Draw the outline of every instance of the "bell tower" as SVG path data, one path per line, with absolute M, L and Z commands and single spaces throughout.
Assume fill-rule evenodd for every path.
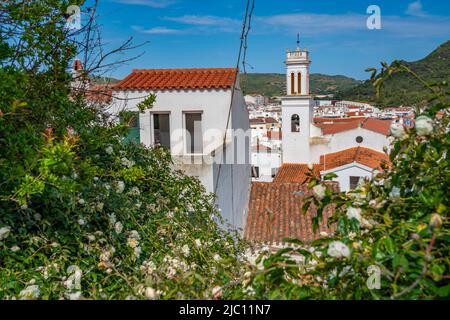
M 310 95 L 309 78 L 309 69 L 311 62 L 309 58 L 309 53 L 307 49 L 301 50 L 299 40 L 299 35 L 297 35 L 297 46 L 295 50 L 287 50 L 285 63 L 286 65 L 286 94 L 282 99 L 282 127 L 283 163 L 308 163 L 311 161 L 310 146 L 310 135 L 313 118 L 313 101 Z

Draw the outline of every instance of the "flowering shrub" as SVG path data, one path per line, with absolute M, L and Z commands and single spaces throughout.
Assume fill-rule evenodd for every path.
M 252 271 L 243 290 L 235 293 L 236 297 L 271 299 L 437 299 L 450 297 L 450 239 L 449 224 L 450 202 L 448 195 L 450 183 L 450 171 L 449 104 L 447 82 L 429 85 L 413 73 L 417 78 L 434 92 L 435 96 L 427 110 L 418 110 L 414 128 L 407 129 L 396 123 L 390 127 L 395 140 L 390 157 L 392 165 L 375 174 L 373 181 L 363 181 L 356 190 L 345 193 L 333 192 L 329 185 L 314 179 L 309 186 L 313 189 L 313 196 L 305 200 L 305 210 L 313 203 L 318 209 L 317 219 L 321 219 L 324 207 L 333 203 L 336 212 L 328 222 L 336 225 L 336 231 L 332 234 L 321 233 L 321 238 L 308 245 L 290 238 L 291 245 L 272 254 L 260 257 L 261 267 Z M 396 72 L 413 72 L 396 62 L 390 66 L 384 65 L 381 74 L 372 76 L 376 85 L 380 87 L 385 78 Z M 328 175 L 325 180 L 334 178 Z
M 60 1 L 49 0 L 18 5 L 15 1 L 1 2 L 0 7 L 3 27 L 12 29 L 11 37 L 22 37 L 20 42 L 0 40 L 0 299 L 149 299 L 220 298 L 222 286 L 239 276 L 244 247 L 235 234 L 218 228 L 222 221 L 213 204 L 213 196 L 206 193 L 199 180 L 174 171 L 170 156 L 164 148 L 149 149 L 133 143 L 125 143 L 123 138 L 128 129 L 126 124 L 113 124 L 101 108 L 86 104 L 83 95 L 71 91 L 71 75 L 66 72 L 75 51 L 74 43 L 68 38 L 63 27 L 65 10 Z M 151 107 L 153 99 L 143 108 Z

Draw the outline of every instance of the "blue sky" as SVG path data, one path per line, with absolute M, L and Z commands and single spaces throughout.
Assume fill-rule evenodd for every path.
M 450 39 L 450 1 L 442 0 L 255 0 L 254 18 L 248 44 L 248 72 L 284 72 L 284 56 L 286 48 L 295 48 L 297 31 L 301 36 L 301 47 L 309 49 L 312 61 L 311 71 L 329 74 L 341 74 L 360 79 L 368 78 L 364 70 L 369 67 L 378 66 L 380 61 L 391 61 L 395 59 L 414 60 L 422 58 L 443 42 Z M 134 68 L 231 67 L 235 65 L 246 0 L 100 0 L 98 11 L 102 28 L 103 39 L 112 49 L 132 35 L 135 43 L 150 42 L 143 47 L 127 54 L 131 56 L 144 52 L 140 58 L 115 70 L 111 75 L 121 79 Z M 381 30 L 369 30 L 366 26 L 366 21 L 369 16 L 366 12 L 369 5 L 378 5 L 381 10 Z

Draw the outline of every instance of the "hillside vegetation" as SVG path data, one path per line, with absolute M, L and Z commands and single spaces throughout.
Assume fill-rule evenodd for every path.
M 337 96 L 338 99 L 362 101 L 378 104 L 382 106 L 397 105 L 425 105 L 430 96 L 429 91 L 416 81 L 411 74 L 403 73 L 397 73 L 385 82 L 379 99 L 377 99 L 375 90 L 372 84 L 369 80 L 353 88 L 346 90 Z M 423 59 L 413 62 L 400 61 L 407 66 L 413 71 L 423 78 L 432 82 L 435 81 L 450 80 L 450 41 L 447 41 Z
M 285 95 L 285 88 L 286 78 L 285 74 L 267 73 L 254 73 L 252 74 L 241 75 L 241 83 L 245 94 L 259 94 L 270 97 Z M 311 74 L 310 77 L 311 93 L 315 95 L 326 95 L 331 94 L 335 95 L 341 92 L 353 88 L 362 82 L 342 75 L 331 76 L 322 74 Z

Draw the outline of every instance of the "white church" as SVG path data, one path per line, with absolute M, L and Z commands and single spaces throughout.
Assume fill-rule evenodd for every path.
M 333 171 L 338 177 L 334 179 L 339 183 L 341 191 L 347 191 L 355 187 L 360 178 L 371 178 L 374 170 L 379 168 L 382 162 L 388 162 L 388 158 L 383 149 L 390 146 L 389 130 L 390 122 L 372 118 L 344 123 L 315 123 L 313 116 L 314 101 L 310 94 L 309 71 L 311 62 L 308 50 L 297 47 L 294 51 L 287 50 L 286 57 L 286 96 L 282 97 L 282 166 L 277 175 L 286 177 L 282 179 L 274 179 L 279 182 L 298 182 L 295 178 L 302 180 L 305 166 L 314 167 L 317 173 L 323 175 Z M 296 163 L 298 168 L 298 174 L 295 174 L 295 167 Z M 290 173 L 283 172 L 288 168 Z

